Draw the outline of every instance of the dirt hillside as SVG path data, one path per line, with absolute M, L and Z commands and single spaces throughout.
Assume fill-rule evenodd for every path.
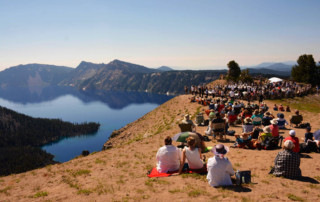
M 320 201 L 320 184 L 315 183 L 320 179 L 320 165 L 319 154 L 315 153 L 308 154 L 309 158 L 301 158 L 302 175 L 306 177 L 306 182 L 274 177 L 268 174 L 275 157 L 280 150 L 266 151 L 237 149 L 231 148 L 227 156 L 233 165 L 234 169 L 251 170 L 253 183 L 243 187 L 221 188 L 213 188 L 209 186 L 204 176 L 196 175 L 183 175 L 164 178 L 148 178 L 145 173 L 156 165 L 155 156 L 158 148 L 162 146 L 164 137 L 168 135 L 173 136 L 180 131 L 178 125 L 185 113 L 193 115 L 198 111 L 202 111 L 207 108 L 195 103 L 189 103 L 189 95 L 181 95 L 165 103 L 136 121 L 124 127 L 119 135 L 109 141 L 114 146 L 110 149 L 95 153 L 85 157 L 81 157 L 62 164 L 54 165 L 20 174 L 12 175 L 0 178 L 0 201 L 87 201 L 195 201 L 288 201 L 292 200 L 305 201 Z M 306 122 L 310 122 L 313 127 L 313 131 L 320 128 L 320 114 L 306 111 L 302 111 Z M 296 129 L 298 137 L 303 137 L 304 129 Z M 230 141 L 226 145 L 231 146 L 236 138 L 228 137 Z M 197 131 L 203 134 L 205 127 L 197 127 Z M 214 146 L 217 141 L 206 142 L 207 146 Z M 240 126 L 230 128 L 240 133 Z M 208 158 L 214 155 L 210 152 L 205 154 Z M 267 101 L 268 106 L 272 106 L 273 102 Z M 288 131 L 284 131 L 283 135 L 287 136 Z M 291 113 L 285 113 L 287 118 Z

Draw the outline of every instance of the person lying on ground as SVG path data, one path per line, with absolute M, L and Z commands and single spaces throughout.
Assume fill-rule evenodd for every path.
M 157 171 L 160 173 L 165 173 L 179 170 L 180 166 L 180 159 L 181 154 L 180 150 L 176 147 L 172 145 L 172 140 L 170 136 L 167 136 L 164 140 L 165 145 L 159 149 L 156 155 L 157 163 Z
M 187 137 L 187 143 L 188 147 L 185 147 L 182 152 L 182 157 L 180 165 L 179 174 L 181 174 L 183 170 L 185 164 L 186 158 L 187 160 L 188 168 L 191 170 L 197 170 L 205 168 L 203 167 L 205 166 L 203 160 L 202 162 L 201 148 L 196 147 L 196 143 L 194 138 L 193 137 L 189 137 L 188 139 Z

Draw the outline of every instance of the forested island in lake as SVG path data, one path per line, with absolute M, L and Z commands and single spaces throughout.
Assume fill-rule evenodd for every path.
M 56 163 L 53 159 L 53 155 L 41 150 L 40 146 L 44 145 L 51 142 L 56 141 L 64 137 L 78 136 L 84 134 L 94 134 L 99 128 L 100 124 L 92 122 L 78 124 L 63 121 L 59 119 L 35 118 L 18 113 L 4 107 L 0 107 L 0 175 L 7 175 L 13 173 L 18 173 L 23 172 L 48 165 L 49 164 Z

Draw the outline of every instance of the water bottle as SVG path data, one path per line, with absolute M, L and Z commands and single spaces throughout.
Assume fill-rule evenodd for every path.
M 236 185 L 240 185 L 241 183 L 240 175 L 240 171 L 238 169 L 236 172 Z

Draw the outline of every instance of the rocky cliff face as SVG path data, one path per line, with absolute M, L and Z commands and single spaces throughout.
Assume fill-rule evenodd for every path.
M 85 90 L 113 90 L 136 91 L 145 91 L 157 93 L 179 93 L 183 92 L 184 86 L 189 86 L 193 84 L 205 83 L 217 79 L 221 73 L 226 73 L 226 70 L 202 71 L 162 71 L 155 69 L 150 69 L 143 66 L 136 65 L 116 60 L 101 68 L 97 73 L 97 74 L 78 85 L 79 88 Z

